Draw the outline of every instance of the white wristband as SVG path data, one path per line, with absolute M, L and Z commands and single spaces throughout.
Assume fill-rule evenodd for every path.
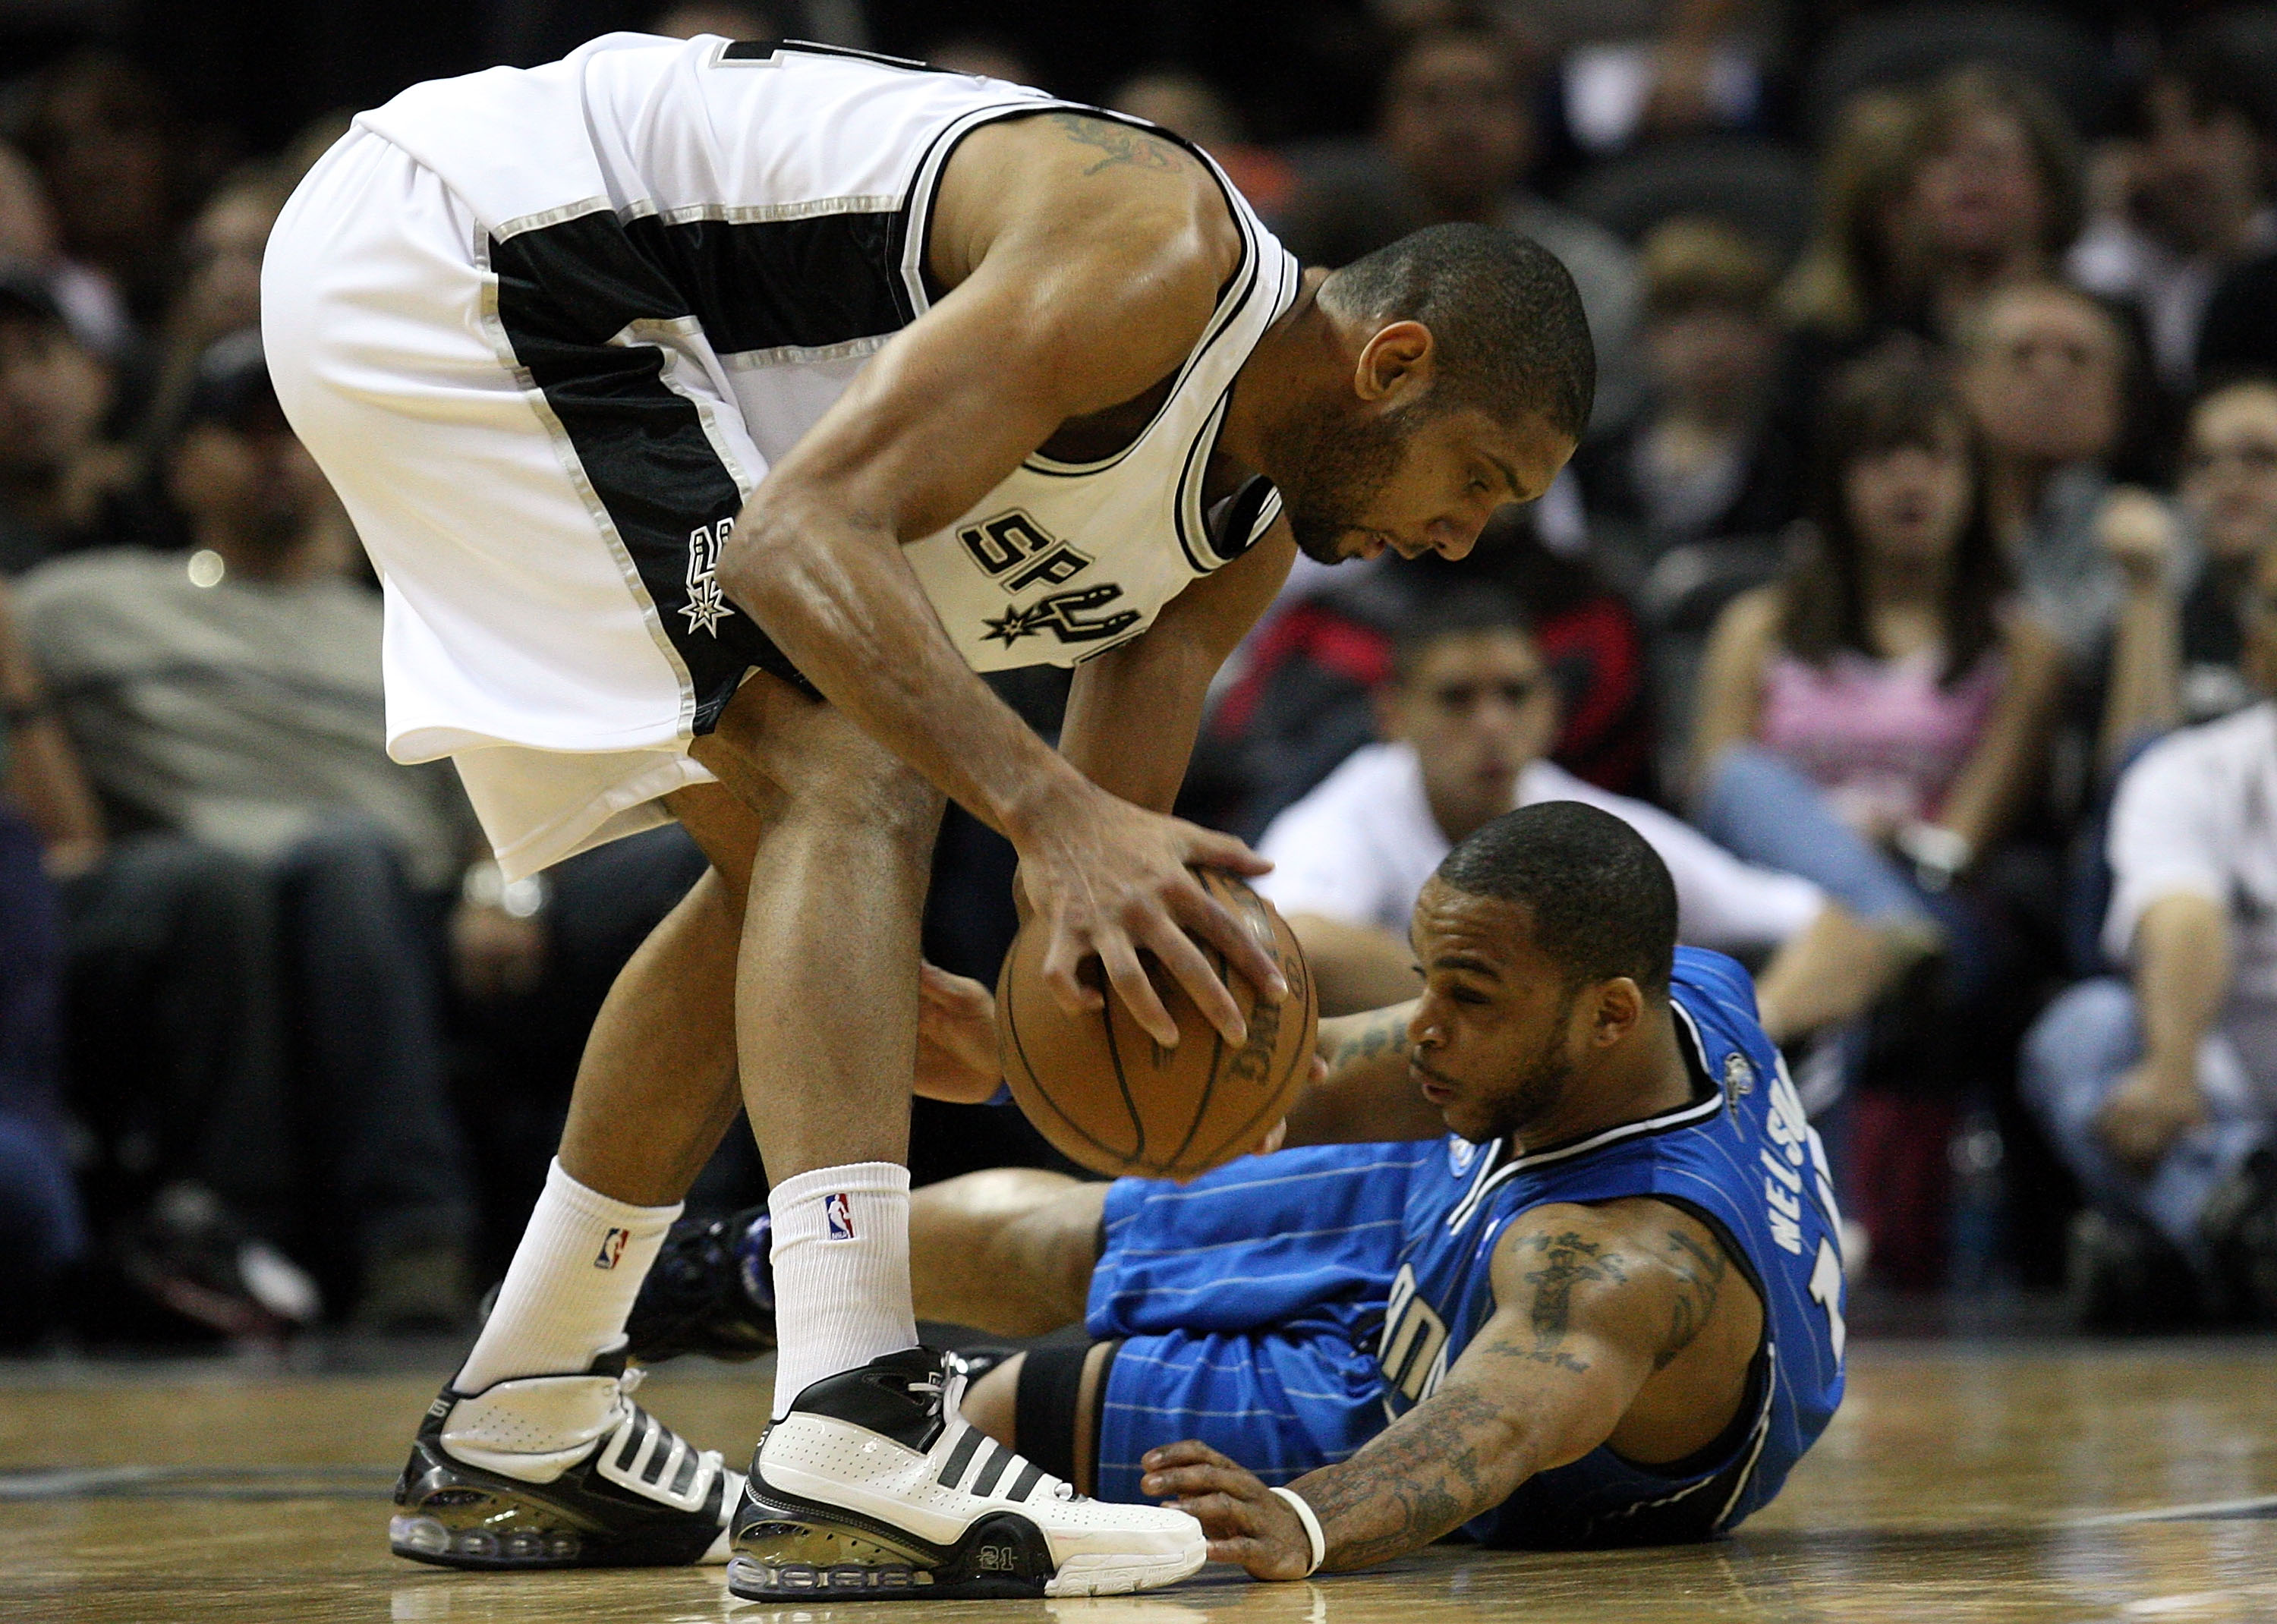
M 1325 1537 L 1315 1511 L 1303 1498 L 1289 1488 L 1276 1486 L 1269 1491 L 1288 1503 L 1294 1510 L 1305 1529 L 1309 1545 L 1310 1556 L 1305 1576 L 1309 1576 L 1319 1569 L 1324 1560 L 1326 1552 Z

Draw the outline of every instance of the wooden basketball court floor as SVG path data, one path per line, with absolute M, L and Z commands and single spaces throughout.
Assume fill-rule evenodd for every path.
M 1005 1619 L 1025 1624 L 1569 1624 L 2032 1620 L 2277 1620 L 2277 1341 L 2225 1340 L 2125 1345 L 1866 1343 L 1854 1347 L 1848 1402 L 1778 1499 L 1732 1539 L 1700 1547 L 1587 1555 L 1506 1554 L 1446 1545 L 1372 1573 L 1267 1586 L 1215 1566 L 1175 1590 L 1146 1597 L 1071 1602 L 750 1605 L 727 1597 L 720 1569 L 491 1576 L 427 1569 L 392 1559 L 383 1544 L 388 1489 L 436 1375 L 305 1376 L 243 1366 L 0 1366 L 0 1620 L 190 1624 L 225 1620 L 410 1624 L 945 1624 Z M 658 1371 L 642 1400 L 703 1443 L 746 1449 L 765 1413 L 765 1370 L 703 1365 Z

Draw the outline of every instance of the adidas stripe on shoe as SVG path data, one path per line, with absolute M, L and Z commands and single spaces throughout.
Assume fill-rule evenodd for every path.
M 1155 1588 L 1188 1576 L 1207 1559 L 1207 1541 L 1199 1523 L 1183 1512 L 1093 1501 L 968 1424 L 958 1411 L 967 1376 L 961 1359 L 936 1350 L 913 1347 L 808 1386 L 762 1440 L 731 1528 L 730 1592 L 751 1601 L 816 1597 L 1001 1597 L 1113 1594 Z
M 618 1355 L 605 1355 L 583 1375 L 517 1378 L 468 1395 L 446 1387 L 426 1413 L 396 1491 L 389 1539 L 396 1555 L 439 1566 L 494 1569 L 688 1565 L 727 1559 L 726 1523 L 742 1491 L 742 1475 L 726 1469 L 717 1452 L 699 1452 L 628 1398 L 641 1378 Z

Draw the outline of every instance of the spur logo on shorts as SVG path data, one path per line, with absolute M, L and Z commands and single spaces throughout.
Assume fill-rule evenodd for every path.
M 833 1193 L 823 1197 L 826 1220 L 826 1239 L 833 1241 L 850 1241 L 856 1238 L 848 1195 L 843 1193 Z
M 687 602 L 679 611 L 688 618 L 689 634 L 701 630 L 717 638 L 718 622 L 736 613 L 725 599 L 716 578 L 717 565 L 725 543 L 735 527 L 733 516 L 722 519 L 714 526 L 700 526 L 689 534 L 686 579 Z
M 621 1227 L 612 1227 L 606 1231 L 592 1264 L 597 1270 L 613 1271 L 618 1266 L 629 1237 L 629 1231 Z

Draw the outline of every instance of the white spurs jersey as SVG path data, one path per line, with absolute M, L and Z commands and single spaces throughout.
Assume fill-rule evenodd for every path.
M 982 124 L 1075 105 L 1006 83 L 819 47 L 615 34 L 538 70 L 500 69 L 415 87 L 357 121 L 416 157 L 459 195 L 487 236 L 485 263 L 513 264 L 559 308 L 583 300 L 608 344 L 662 348 L 667 385 L 679 368 L 701 368 L 717 397 L 733 398 L 763 462 L 778 459 L 815 423 L 871 354 L 932 304 L 922 262 L 942 166 L 959 138 Z M 1138 636 L 1184 587 L 1249 549 L 1279 514 L 1279 496 L 1260 479 L 1205 513 L 1203 474 L 1237 373 L 1262 334 L 1297 299 L 1299 269 L 1213 165 L 1243 239 L 1242 260 L 1164 405 L 1126 450 L 1080 466 L 1033 456 L 955 524 L 907 546 L 907 556 L 956 647 L 977 670 L 1074 663 Z M 745 497 L 764 474 L 723 444 L 714 447 Z M 515 343 L 542 382 L 543 333 Z

